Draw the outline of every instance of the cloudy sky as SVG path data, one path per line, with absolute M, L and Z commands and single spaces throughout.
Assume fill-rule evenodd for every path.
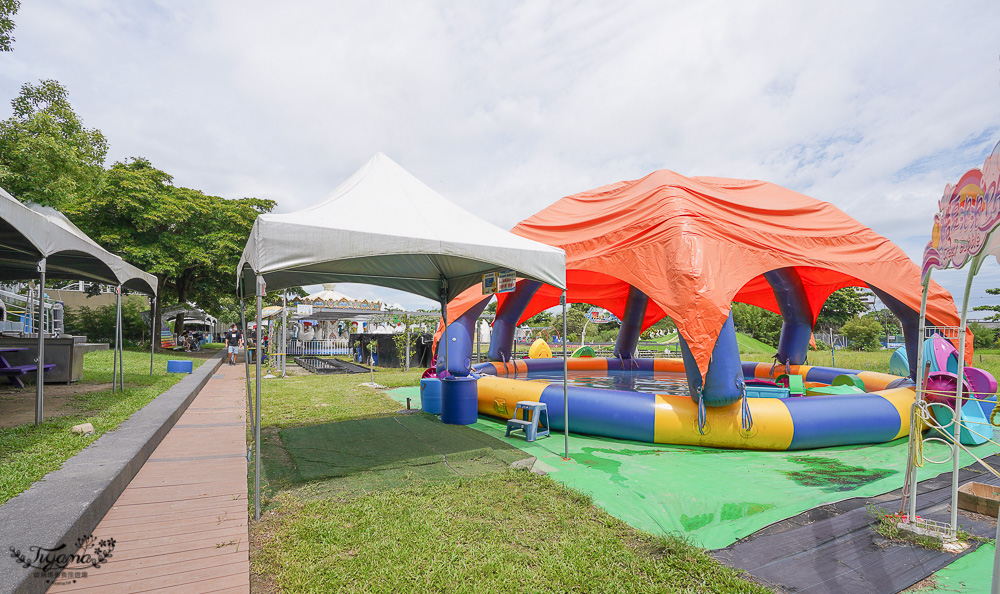
M 444 196 L 506 228 L 563 196 L 666 168 L 685 174 L 768 180 L 832 203 L 900 245 L 914 260 L 919 260 L 943 186 L 981 163 L 1000 139 L 1000 2 L 741 1 L 439 2 L 192 0 L 24 0 L 16 17 L 15 52 L 0 55 L 0 118 L 10 117 L 9 101 L 24 83 L 52 77 L 68 87 L 73 106 L 87 126 L 99 128 L 110 141 L 109 162 L 141 155 L 174 176 L 175 183 L 225 197 L 257 196 L 277 200 L 279 212 L 296 210 L 318 200 L 380 150 Z M 374 288 L 340 286 L 339 290 L 360 297 L 381 297 L 413 308 L 431 302 Z M 971 305 L 994 303 L 983 290 L 1000 285 L 1000 265 L 988 264 L 974 286 Z M 935 275 L 961 301 L 963 272 Z

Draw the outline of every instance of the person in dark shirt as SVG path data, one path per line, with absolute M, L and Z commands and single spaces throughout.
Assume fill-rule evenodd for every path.
M 223 336 L 227 349 L 230 365 L 236 365 L 236 357 L 240 349 L 243 345 L 243 335 L 239 331 L 236 324 L 232 324 L 229 331 L 224 334 Z

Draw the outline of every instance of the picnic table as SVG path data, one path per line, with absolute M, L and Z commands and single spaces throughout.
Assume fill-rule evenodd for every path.
M 3 353 L 27 351 L 28 347 L 0 347 L 0 375 L 7 376 L 11 383 L 20 389 L 26 387 L 20 377 L 30 372 L 37 371 L 37 363 L 21 365 L 10 365 Z M 55 364 L 46 364 L 43 367 L 45 373 L 55 367 Z

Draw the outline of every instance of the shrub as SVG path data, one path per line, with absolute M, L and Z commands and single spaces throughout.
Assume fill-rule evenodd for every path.
M 116 305 L 93 307 L 83 306 L 73 309 L 67 309 L 65 313 L 65 328 L 67 333 L 74 335 L 86 335 L 90 341 L 109 342 L 114 341 Z M 133 302 L 126 301 L 122 303 L 123 333 L 125 342 L 130 342 L 134 344 L 141 343 L 148 338 L 148 328 L 141 318 L 139 305 Z
M 880 340 L 884 333 L 884 329 L 878 321 L 870 317 L 861 318 L 855 317 L 847 321 L 841 328 L 841 332 L 848 340 L 851 346 L 858 350 L 865 351 L 872 351 L 881 349 L 882 347 Z
M 989 328 L 977 322 L 968 322 L 968 329 L 971 330 L 974 336 L 974 346 L 976 349 L 983 348 L 992 348 L 996 343 L 996 334 L 995 330 Z

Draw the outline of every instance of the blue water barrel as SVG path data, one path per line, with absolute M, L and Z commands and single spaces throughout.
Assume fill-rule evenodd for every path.
M 442 412 L 441 380 L 437 378 L 425 378 L 420 381 L 421 408 L 425 412 L 436 415 Z
M 187 373 L 189 374 L 193 372 L 193 362 L 190 360 L 167 360 L 167 373 Z
M 448 424 L 467 425 L 476 423 L 478 415 L 478 395 L 476 378 L 470 377 L 449 377 L 441 381 L 441 394 L 442 406 L 441 421 Z

